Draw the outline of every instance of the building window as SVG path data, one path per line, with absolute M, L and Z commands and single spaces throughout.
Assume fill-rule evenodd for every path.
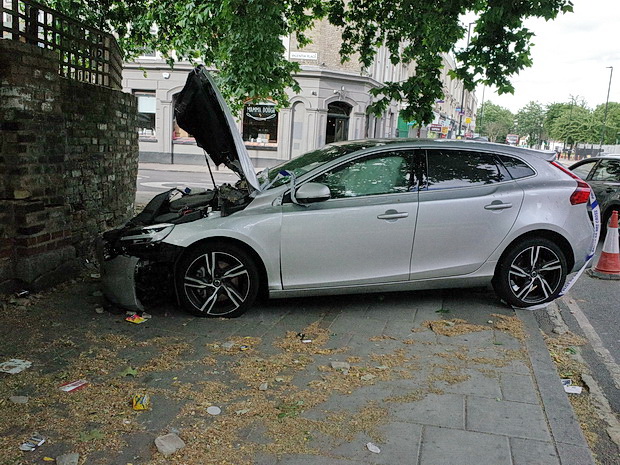
M 247 146 L 254 146 L 277 147 L 278 113 L 275 108 L 275 105 L 271 103 L 255 103 L 244 105 L 243 116 L 243 140 Z
M 179 126 L 176 120 L 176 113 L 177 112 L 173 111 L 173 129 L 172 138 L 174 144 L 179 144 L 196 145 L 195 138 L 186 131 Z M 180 93 L 178 93 L 173 95 L 172 104 L 172 109 L 176 108 L 176 103 Z
M 328 104 L 328 113 L 326 131 L 326 143 L 344 141 L 348 140 L 349 124 L 349 115 L 352 108 L 348 103 L 338 101 Z
M 156 99 L 154 91 L 134 91 L 134 95 L 137 97 L 138 103 L 138 109 L 137 120 L 138 132 L 140 140 L 156 140 L 156 126 L 155 122 L 156 108 Z
M 141 50 L 138 58 L 141 59 L 145 58 L 150 59 L 158 58 L 158 53 L 154 50 L 146 48 L 145 48 Z

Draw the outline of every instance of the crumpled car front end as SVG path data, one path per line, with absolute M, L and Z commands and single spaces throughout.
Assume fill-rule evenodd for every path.
M 145 301 L 163 293 L 174 295 L 174 266 L 185 248 L 166 243 L 165 239 L 177 225 L 207 218 L 217 212 L 217 216 L 227 216 L 244 209 L 253 199 L 259 187 L 255 172 L 234 121 L 213 79 L 203 67 L 199 66 L 189 73 L 186 85 L 175 102 L 175 116 L 179 125 L 194 136 L 198 146 L 203 148 L 216 165 L 223 163 L 241 177 L 234 185 L 225 184 L 206 190 L 194 192 L 172 189 L 155 196 L 142 211 L 122 227 L 105 233 L 98 241 L 97 247 L 104 295 L 113 303 L 135 311 L 143 311 Z
M 184 248 L 161 242 L 171 231 L 175 225 L 165 223 L 139 227 L 126 227 L 106 232 L 97 242 L 97 252 L 100 265 L 102 288 L 104 295 L 113 303 L 125 308 L 136 311 L 144 310 L 143 302 L 156 295 L 170 294 L 174 291 L 172 286 L 174 263 Z

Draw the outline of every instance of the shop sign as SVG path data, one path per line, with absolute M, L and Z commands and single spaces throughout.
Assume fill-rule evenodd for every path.
M 274 105 L 247 105 L 245 108 L 245 113 L 248 117 L 257 121 L 263 121 L 270 120 L 276 117 L 277 115 Z
M 313 52 L 290 52 L 290 57 L 291 59 L 312 60 L 317 60 L 318 58 L 318 54 Z
M 467 117 L 466 116 L 465 121 L 466 124 L 470 124 L 471 122 L 471 117 Z
M 432 124 L 429 126 L 429 130 L 433 132 L 441 132 L 442 128 L 443 127 L 439 124 Z
M 449 130 L 449 127 L 447 126 L 443 126 L 441 129 L 441 133 L 444 134 L 448 134 Z

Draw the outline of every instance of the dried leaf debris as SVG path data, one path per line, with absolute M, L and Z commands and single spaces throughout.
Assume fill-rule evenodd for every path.
M 30 304 L 34 317 L 27 320 L 18 318 L 25 303 L 8 303 L 5 316 L 33 349 L 26 355 L 35 362 L 31 369 L 13 377 L 5 377 L 0 384 L 0 432 L 0 463 L 24 463 L 22 453 L 14 447 L 26 435 L 43 429 L 51 444 L 67 444 L 87 463 L 107 463 L 130 446 L 134 434 L 168 434 L 169 430 L 151 431 L 144 417 L 161 414 L 161 404 L 174 411 L 167 426 L 175 430 L 187 446 L 167 458 L 150 449 L 149 465 L 200 463 L 249 465 L 258 454 L 298 454 L 329 455 L 329 450 L 363 432 L 379 446 L 385 442 L 379 428 L 388 421 L 390 405 L 420 401 L 430 394 L 441 394 L 443 386 L 465 382 L 469 377 L 464 368 L 478 368 L 513 361 L 518 355 L 494 346 L 495 358 L 459 349 L 446 354 L 412 338 L 403 339 L 386 333 L 368 337 L 373 350 L 356 353 L 350 347 L 338 346 L 322 319 L 296 331 L 289 331 L 272 341 L 242 334 L 228 337 L 186 340 L 178 336 L 145 337 L 125 328 L 121 334 L 113 327 L 82 332 L 63 325 L 63 333 L 52 336 L 42 329 L 51 309 L 45 307 L 43 297 Z M 518 331 L 501 316 L 493 326 L 474 325 L 458 319 L 425 322 L 420 330 L 449 335 L 494 329 L 511 333 L 518 339 Z M 355 398 L 359 389 L 373 389 L 384 394 L 381 399 L 360 400 L 354 408 L 342 408 L 340 404 L 347 397 Z M 149 394 L 151 401 L 150 411 L 133 411 L 131 400 L 135 394 Z M 70 393 L 59 391 L 58 385 L 78 379 L 88 379 L 88 387 Z M 394 396 L 385 384 L 397 380 L 413 383 L 410 390 Z M 28 394 L 28 404 L 10 403 L 8 397 Z M 417 353 L 421 346 L 436 360 L 430 363 Z M 332 361 L 347 361 L 348 369 L 333 369 Z M 219 407 L 219 415 L 209 415 L 208 407 Z

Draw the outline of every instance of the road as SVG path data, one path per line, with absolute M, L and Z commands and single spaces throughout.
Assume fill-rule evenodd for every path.
M 190 172 L 147 169 L 139 169 L 137 180 L 136 204 L 146 204 L 155 194 L 177 187 L 183 189 L 186 187 L 192 188 L 204 188 L 209 189 L 213 187 L 210 175 L 206 166 L 203 171 Z M 225 171 L 213 171 L 215 181 L 218 185 L 225 182 L 233 184 L 239 179 L 237 175 L 227 170 Z
M 613 410 L 616 414 L 620 413 L 620 355 L 620 334 L 618 330 L 620 326 L 620 281 L 603 280 L 584 275 L 577 282 L 566 297 L 559 301 L 562 317 L 572 331 L 587 336 L 590 346 L 582 354 L 592 370 L 593 376 L 602 389 Z

